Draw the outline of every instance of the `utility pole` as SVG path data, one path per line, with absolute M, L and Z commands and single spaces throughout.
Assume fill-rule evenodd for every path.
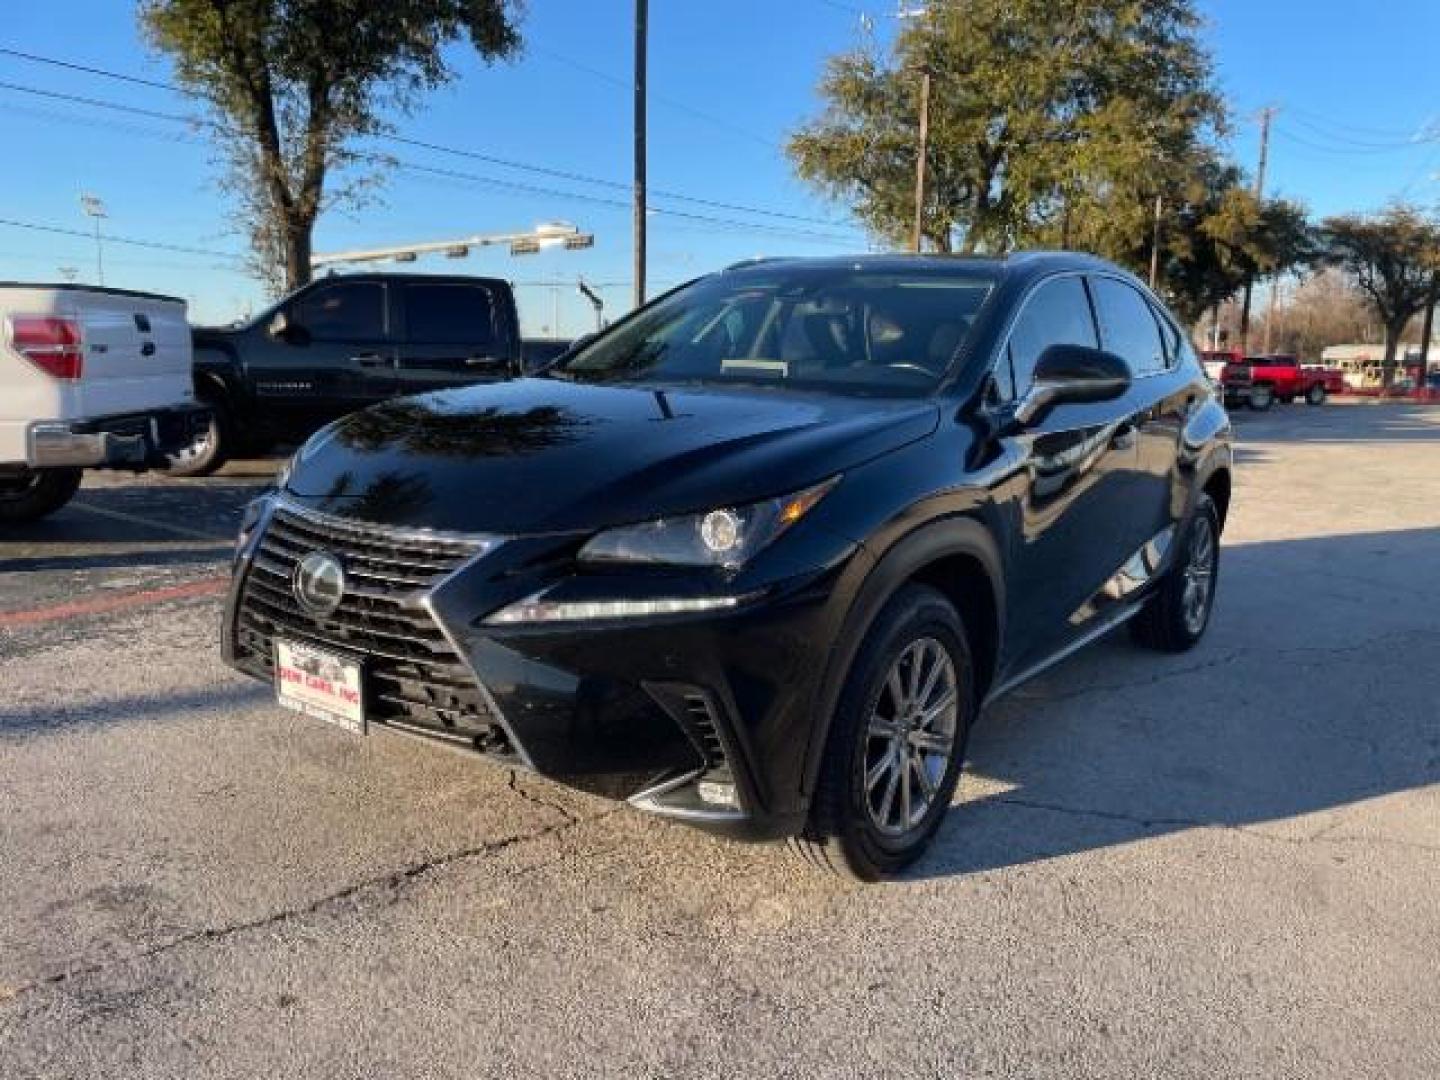
M 643 305 L 646 297 L 647 249 L 647 147 L 647 100 L 648 0 L 635 0 L 634 148 L 634 299 L 636 308 Z
M 1267 106 L 1260 112 L 1261 133 L 1259 159 L 1254 193 L 1257 203 L 1263 205 L 1268 163 L 1270 134 L 1272 122 L 1277 110 L 1274 106 Z M 1248 277 L 1245 285 L 1242 305 L 1240 333 L 1242 351 L 1248 353 L 1250 322 L 1254 283 L 1253 276 Z
M 926 175 L 929 135 L 929 111 L 932 76 L 927 70 L 922 77 L 918 149 L 916 167 L 916 180 L 912 250 L 918 254 L 922 249 L 924 212 L 926 196 Z
M 1432 271 L 1429 292 L 1427 296 L 1423 325 L 1418 385 L 1417 389 L 1423 391 L 1428 388 L 1429 360 L 1434 326 L 1436 306 L 1440 301 L 1440 267 Z
M 1163 211 L 1163 195 L 1157 193 L 1154 208 L 1154 217 L 1148 287 L 1153 291 L 1157 288 L 1159 273 L 1160 251 Z
M 1267 355 L 1272 353 L 1273 329 L 1277 314 L 1278 301 L 1280 290 L 1280 282 L 1278 278 L 1270 283 L 1265 327 L 1263 338 L 1263 352 Z

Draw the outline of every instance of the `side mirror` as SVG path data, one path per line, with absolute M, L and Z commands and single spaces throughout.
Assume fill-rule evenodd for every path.
M 293 321 L 285 309 L 279 309 L 273 316 L 267 328 L 268 335 L 273 339 L 293 344 L 304 344 L 308 339 L 308 335 L 303 328 Z
M 1032 387 L 1016 405 L 1014 419 L 1022 426 L 1037 422 L 1055 406 L 1064 403 L 1093 403 L 1113 400 L 1121 396 L 1131 387 L 1131 376 L 1125 361 L 1113 353 L 1077 345 L 1053 345 L 1041 354 L 1034 371 Z

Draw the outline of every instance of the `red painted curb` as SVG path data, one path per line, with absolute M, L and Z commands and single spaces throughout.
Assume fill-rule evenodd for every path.
M 0 629 L 17 626 L 31 625 L 146 606 L 167 601 L 204 597 L 223 594 L 229 586 L 229 576 L 217 576 L 181 584 L 152 589 L 137 590 L 46 607 L 0 613 Z

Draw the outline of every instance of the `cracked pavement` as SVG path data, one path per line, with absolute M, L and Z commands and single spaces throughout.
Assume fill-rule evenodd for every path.
M 1440 632 L 1440 409 L 1339 406 L 1237 416 L 1241 458 L 1216 620 L 1207 642 L 1183 658 L 1146 655 L 1118 635 L 1012 694 L 989 712 L 973 737 L 971 766 L 934 855 L 904 882 L 860 889 L 820 878 L 774 848 L 736 846 L 513 772 L 394 736 L 363 739 L 275 710 L 265 688 L 231 674 L 216 659 L 218 599 L 199 596 L 0 628 L 0 1077 L 464 1077 L 536 1075 L 869 1075 L 1067 1077 L 1436 1077 L 1440 1068 Z M 225 570 L 227 529 L 267 466 L 243 463 L 202 484 L 100 477 L 46 527 L 0 537 L 0 614 L 203 579 Z

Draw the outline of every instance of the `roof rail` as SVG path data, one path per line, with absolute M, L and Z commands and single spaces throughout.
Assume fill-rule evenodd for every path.
M 766 264 L 793 261 L 795 257 L 791 256 L 760 256 L 741 260 L 725 267 L 725 271 L 729 271 Z

